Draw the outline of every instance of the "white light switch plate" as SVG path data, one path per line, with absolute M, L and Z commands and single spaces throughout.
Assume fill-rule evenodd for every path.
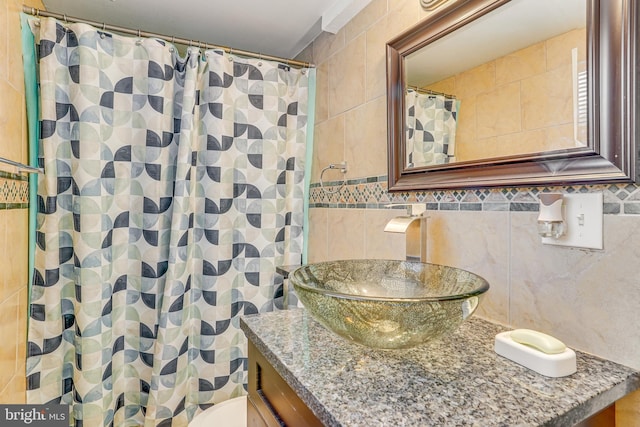
M 585 194 L 563 194 L 563 214 L 565 221 L 565 234 L 558 239 L 550 238 L 542 238 L 543 244 L 595 249 L 603 249 L 603 193 L 589 193 Z

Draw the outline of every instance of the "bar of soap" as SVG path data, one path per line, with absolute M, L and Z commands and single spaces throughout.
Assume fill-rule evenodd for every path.
M 528 343 L 531 342 L 535 344 L 546 351 L 557 351 L 560 347 L 557 342 L 561 343 L 565 350 L 557 353 L 546 353 L 530 344 L 524 344 L 516 341 L 513 337 L 513 331 L 508 331 L 497 334 L 495 338 L 495 345 L 494 349 L 497 354 L 545 376 L 552 377 L 561 377 L 571 375 L 576 372 L 577 368 L 575 352 L 554 338 L 555 341 L 546 339 L 547 335 L 539 333 L 535 331 L 527 332 L 519 332 L 514 335 Z
M 566 348 L 565 344 L 559 340 L 549 335 L 536 331 L 528 329 L 517 329 L 510 332 L 511 339 L 521 344 L 532 347 L 546 354 L 558 354 L 564 352 Z

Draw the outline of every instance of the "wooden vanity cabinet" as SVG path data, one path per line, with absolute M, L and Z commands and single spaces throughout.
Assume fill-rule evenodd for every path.
M 247 427 L 276 427 L 289 426 L 293 427 L 312 426 L 323 426 L 322 422 L 317 418 L 259 351 L 250 340 L 248 344 L 249 365 L 248 374 L 249 374 L 247 408 Z

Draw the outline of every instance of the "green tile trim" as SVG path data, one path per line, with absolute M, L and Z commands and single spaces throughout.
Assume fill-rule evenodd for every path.
M 24 204 L 25 203 L 0 203 L 0 210 L 19 209 L 28 209 L 29 205 L 28 203 Z
M 26 176 L 28 175 L 11 173 L 4 171 L 0 171 L 0 179 L 14 180 L 17 181 L 28 181 L 30 177 Z

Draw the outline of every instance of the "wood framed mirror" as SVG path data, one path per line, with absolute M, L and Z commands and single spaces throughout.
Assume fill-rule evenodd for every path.
M 639 8 L 634 0 L 458 0 L 440 9 L 387 44 L 388 191 L 535 185 L 568 185 L 584 183 L 635 182 L 639 154 L 635 143 L 637 136 L 637 77 Z

